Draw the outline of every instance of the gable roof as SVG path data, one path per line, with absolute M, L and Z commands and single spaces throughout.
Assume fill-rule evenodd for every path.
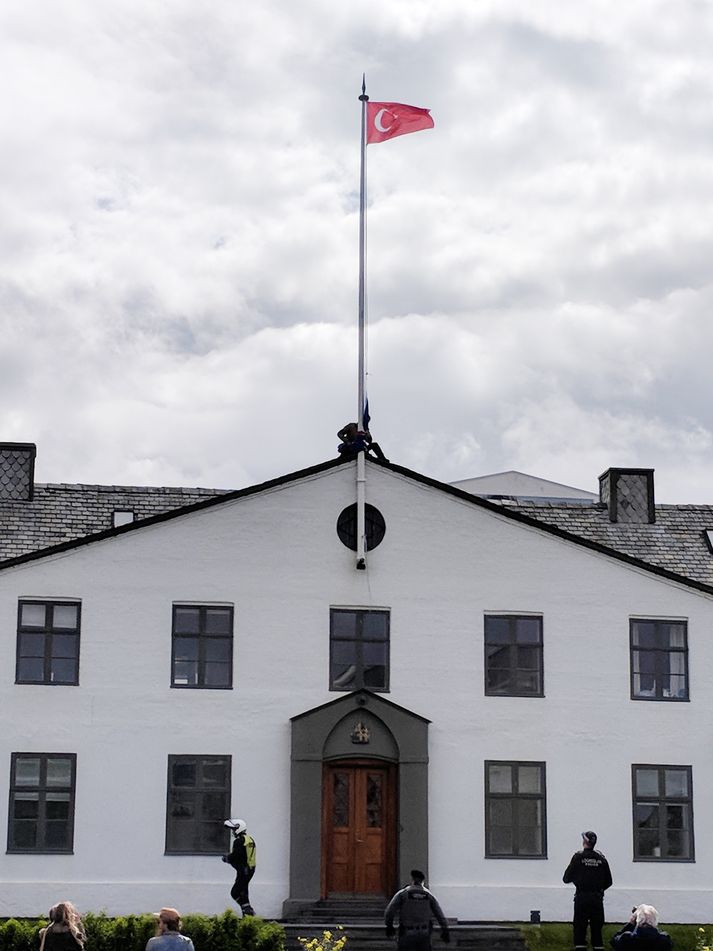
M 0 502 L 0 570 L 179 517 L 289 484 L 354 462 L 338 458 L 239 490 L 69 485 L 38 485 L 32 502 Z M 713 595 L 713 558 L 702 535 L 705 528 L 713 528 L 713 506 L 656 506 L 656 523 L 638 525 L 611 523 L 604 505 L 586 500 L 561 501 L 506 498 L 490 500 L 392 463 L 369 459 L 367 464 L 384 468 L 489 511 L 692 588 Z M 115 508 L 135 510 L 137 521 L 112 529 L 111 516 Z

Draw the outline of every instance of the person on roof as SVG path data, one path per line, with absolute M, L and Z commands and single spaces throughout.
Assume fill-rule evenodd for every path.
M 363 451 L 369 456 L 382 461 L 388 461 L 378 443 L 374 442 L 368 429 L 359 430 L 357 422 L 349 422 L 336 434 L 341 441 L 337 448 L 339 454 L 345 459 L 354 459 L 359 452 Z

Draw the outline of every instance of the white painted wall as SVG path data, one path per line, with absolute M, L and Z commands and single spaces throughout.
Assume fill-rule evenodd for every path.
M 448 914 L 463 919 L 526 919 L 535 907 L 545 919 L 569 919 L 572 891 L 560 878 L 584 828 L 595 828 L 616 880 L 607 900 L 609 918 L 622 920 L 634 902 L 650 901 L 667 921 L 698 920 L 713 898 L 713 861 L 706 846 L 713 831 L 713 770 L 709 757 L 713 703 L 706 689 L 707 672 L 713 668 L 713 600 L 375 466 L 368 466 L 367 497 L 386 517 L 387 533 L 382 545 L 369 555 L 367 572 L 354 570 L 354 555 L 336 538 L 335 523 L 340 510 L 354 500 L 354 469 L 347 467 L 0 573 L 0 789 L 0 828 L 6 828 L 11 752 L 75 752 L 78 758 L 74 855 L 5 855 L 0 870 L 0 916 L 41 914 L 54 901 L 68 896 L 82 908 L 117 913 L 149 911 L 168 903 L 187 911 L 219 912 L 230 905 L 231 869 L 214 856 L 164 856 L 167 755 L 183 752 L 233 755 L 233 815 L 244 815 L 258 843 L 258 870 L 250 891 L 258 913 L 277 917 L 288 892 L 290 717 L 341 695 L 328 691 L 329 605 L 391 608 L 391 689 L 387 698 L 430 719 L 430 880 Z M 487 759 L 543 760 L 547 765 L 548 860 L 484 859 L 483 763 Z M 633 863 L 632 857 L 631 763 L 692 765 L 696 863 Z M 74 596 L 82 601 L 80 687 L 14 685 L 17 600 Z M 235 604 L 234 690 L 228 691 L 170 689 L 171 607 L 174 601 Z M 483 614 L 491 611 L 538 612 L 544 616 L 545 699 L 484 697 Z M 688 619 L 691 703 L 632 702 L 629 698 L 629 620 L 632 615 Z

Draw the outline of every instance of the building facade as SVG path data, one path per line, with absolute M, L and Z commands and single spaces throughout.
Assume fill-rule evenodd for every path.
M 355 566 L 356 463 L 336 460 L 239 492 L 165 490 L 162 502 L 146 501 L 157 490 L 75 487 L 71 506 L 93 508 L 92 522 L 46 545 L 44 499 L 58 495 L 18 477 L 32 451 L 4 448 L 20 460 L 0 488 L 0 527 L 7 526 L 0 572 L 0 779 L 7 843 L 0 878 L 0 915 L 38 915 L 60 897 L 111 914 L 147 911 L 166 903 L 211 914 L 230 906 L 231 869 L 219 859 L 229 846 L 223 818 L 241 815 L 258 844 L 258 866 L 250 894 L 258 914 L 275 918 L 327 895 L 388 895 L 415 864 L 424 867 L 448 914 L 463 920 L 523 920 L 537 908 L 545 921 L 570 918 L 572 895 L 560 879 L 583 829 L 596 829 L 615 876 L 607 901 L 610 918 L 623 920 L 634 902 L 651 901 L 668 921 L 696 921 L 713 898 L 713 862 L 706 847 L 713 831 L 712 699 L 707 685 L 713 664 L 713 576 L 706 532 L 713 508 L 655 506 L 649 470 L 608 470 L 596 498 L 483 498 L 388 463 L 366 461 L 366 568 Z M 121 493 L 148 507 L 136 518 L 113 525 L 115 510 L 131 511 Z

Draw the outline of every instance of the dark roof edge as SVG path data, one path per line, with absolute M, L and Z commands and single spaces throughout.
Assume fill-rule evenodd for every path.
M 46 557 L 61 553 L 167 521 L 180 516 L 209 508 L 230 501 L 246 497 L 330 470 L 346 463 L 342 458 L 336 458 L 274 479 L 238 490 L 230 491 L 179 507 L 120 526 L 84 536 L 0 561 L 0 571 Z
M 402 474 L 413 480 L 451 494 L 459 499 L 486 509 L 502 516 L 529 526 L 596 552 L 688 587 L 713 595 L 713 586 L 696 580 L 622 552 L 598 542 L 580 536 L 520 512 L 508 509 L 480 496 L 476 496 L 450 485 L 392 463 L 377 463 Z
M 485 509 L 504 518 L 524 524 L 554 536 L 693 589 L 713 595 L 713 586 L 695 580 L 658 566 L 519 512 L 510 510 L 495 503 L 394 463 L 370 459 L 369 463 L 403 475 L 416 482 L 436 489 L 468 503 Z M 244 498 L 346 465 L 351 461 L 335 458 L 322 463 L 251 486 L 216 496 L 121 526 L 0 561 L 0 571 L 134 531 L 231 501 Z
M 418 719 L 429 725 L 432 721 L 425 717 L 407 708 L 388 699 L 384 694 L 375 692 L 365 688 L 360 688 L 350 692 L 341 692 L 340 695 L 330 700 L 290 717 L 291 722 L 297 721 L 309 715 L 329 707 L 349 700 L 359 696 L 371 698 L 394 709 L 407 713 L 411 717 Z

